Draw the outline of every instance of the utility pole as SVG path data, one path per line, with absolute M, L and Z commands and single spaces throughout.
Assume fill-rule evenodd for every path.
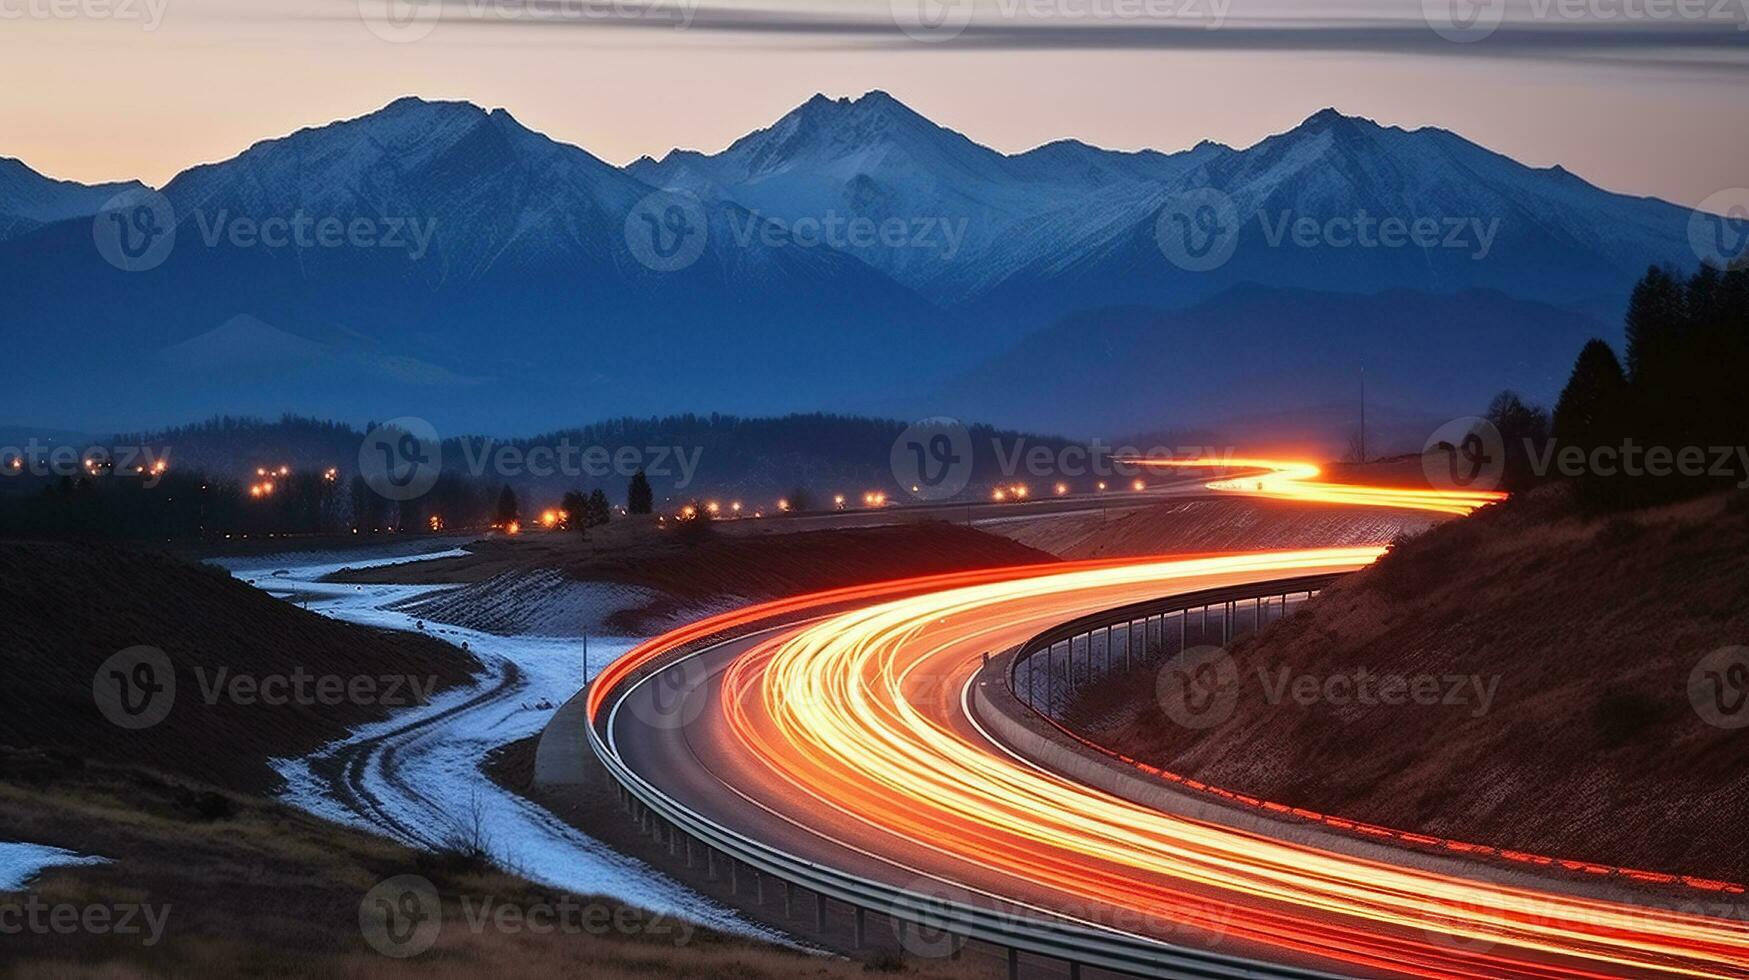
M 1366 398 L 1365 369 L 1363 365 L 1360 370 L 1360 422 L 1359 445 L 1359 462 L 1363 464 L 1367 461 L 1366 444 Z

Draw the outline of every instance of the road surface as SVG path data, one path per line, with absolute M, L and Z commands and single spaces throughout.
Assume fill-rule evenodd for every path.
M 1378 549 L 1331 550 L 1212 558 L 1085 563 L 943 577 L 933 582 L 842 591 L 829 600 L 862 604 L 814 621 L 722 642 L 636 683 L 618 683 L 669 643 L 684 642 L 757 620 L 753 613 L 729 614 L 630 653 L 591 694 L 591 716 L 606 724 L 610 748 L 657 789 L 722 826 L 803 858 L 889 884 L 1033 917 L 1057 916 L 1167 943 L 1348 974 L 1446 977 L 1749 976 L 1749 930 L 1744 923 L 1461 878 L 1288 844 L 1138 806 L 1052 775 L 1011 755 L 982 732 L 967 707 L 968 689 L 986 652 L 1008 648 L 1054 624 L 1098 610 L 1179 592 L 1361 567 Z M 911 952 L 946 951 L 940 939 L 912 935 Z M 804 612 L 807 600 L 789 600 L 789 613 Z

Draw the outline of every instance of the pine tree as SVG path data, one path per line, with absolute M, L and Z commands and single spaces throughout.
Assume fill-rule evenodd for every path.
M 1671 360 L 1682 337 L 1685 318 L 1684 286 L 1669 272 L 1653 266 L 1636 285 L 1632 293 L 1626 318 L 1626 375 L 1636 386 L 1643 382 L 1660 383 L 1670 367 Z
M 580 491 L 572 490 L 565 493 L 561 502 L 561 510 L 564 515 L 564 527 L 584 532 L 590 525 L 588 513 L 589 501 Z
M 1600 446 L 1624 446 L 1628 435 L 1630 391 L 1625 374 L 1612 348 L 1601 339 L 1592 339 L 1582 349 L 1566 386 L 1558 399 L 1553 420 L 1557 454 L 1572 446 L 1582 450 L 1588 460 Z M 1574 479 L 1575 489 L 1581 500 L 1595 506 L 1618 506 L 1627 501 L 1626 488 L 1617 480 L 1603 478 L 1586 468 Z
M 612 519 L 611 506 L 604 491 L 597 487 L 590 495 L 585 505 L 584 512 L 587 516 L 587 526 L 594 527 L 607 525 Z
M 506 525 L 519 520 L 520 514 L 518 500 L 513 490 L 507 485 L 502 488 L 498 497 L 495 513 L 495 522 L 500 525 Z
M 1576 446 L 1588 451 L 1600 445 L 1619 445 L 1627 433 L 1623 427 L 1628 390 L 1625 373 L 1612 348 L 1602 339 L 1592 339 L 1581 350 L 1567 384 L 1557 402 L 1553 418 L 1554 434 L 1558 443 L 1564 446 Z
M 641 515 L 651 513 L 653 509 L 653 492 L 647 477 L 641 468 L 631 479 L 627 495 L 627 509 L 629 513 Z

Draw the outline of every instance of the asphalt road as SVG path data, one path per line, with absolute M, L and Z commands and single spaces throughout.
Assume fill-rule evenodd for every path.
M 1132 806 L 1032 767 L 983 734 L 967 708 L 967 693 L 985 652 L 1005 649 L 1058 622 L 1144 598 L 1302 573 L 1355 567 L 1371 558 L 1321 553 L 1288 573 L 1264 559 L 1253 567 L 1184 565 L 1169 573 L 1089 572 L 1053 587 L 998 585 L 893 602 L 718 644 L 639 683 L 622 696 L 609 719 L 610 744 L 632 768 L 674 799 L 718 824 L 799 857 L 884 883 L 1032 918 L 1056 916 L 1166 943 L 1356 975 L 1480 977 L 1631 976 L 1666 972 L 1721 976 L 1749 976 L 1749 935 L 1739 923 L 1694 922 L 1557 896 L 1528 899 L 1465 881 L 1335 856 Z M 946 954 L 946 938 L 912 930 L 904 944 L 913 955 Z

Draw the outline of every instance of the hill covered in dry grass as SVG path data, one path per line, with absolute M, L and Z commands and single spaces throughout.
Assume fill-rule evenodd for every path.
M 1153 697 L 1137 713 L 1134 681 L 1104 684 L 1079 705 L 1077 722 L 1098 740 L 1136 758 L 1236 791 L 1381 825 L 1530 852 L 1742 882 L 1749 874 L 1749 729 L 1729 730 L 1706 722 L 1689 700 L 1690 675 L 1708 652 L 1749 642 L 1749 499 L 1720 495 L 1616 517 L 1585 517 L 1554 487 L 1401 541 L 1382 561 L 1331 588 L 1300 613 L 1233 644 L 1240 700 L 1228 722 L 1199 732 L 1173 723 Z M 1436 703 L 1361 704 L 1340 681 L 1334 698 L 1322 693 L 1325 680 L 1358 673 L 1438 678 Z M 1304 704 L 1282 680 L 1318 685 Z M 1463 703 L 1445 703 L 1458 683 Z
M 47 750 L 70 756 L 139 766 L 251 793 L 276 788 L 280 778 L 267 766 L 270 758 L 306 754 L 416 697 L 415 686 L 429 693 L 469 681 L 479 666 L 467 653 L 434 639 L 340 623 L 281 601 L 216 569 L 148 551 L 84 543 L 0 541 L 0 662 L 8 680 L 0 686 L 0 747 Z M 102 713 L 93 693 L 100 669 L 115 654 L 141 645 L 161 650 L 174 670 L 175 688 L 169 713 L 156 724 L 135 731 L 116 726 Z M 0 755 L 0 779 L 7 773 Z

